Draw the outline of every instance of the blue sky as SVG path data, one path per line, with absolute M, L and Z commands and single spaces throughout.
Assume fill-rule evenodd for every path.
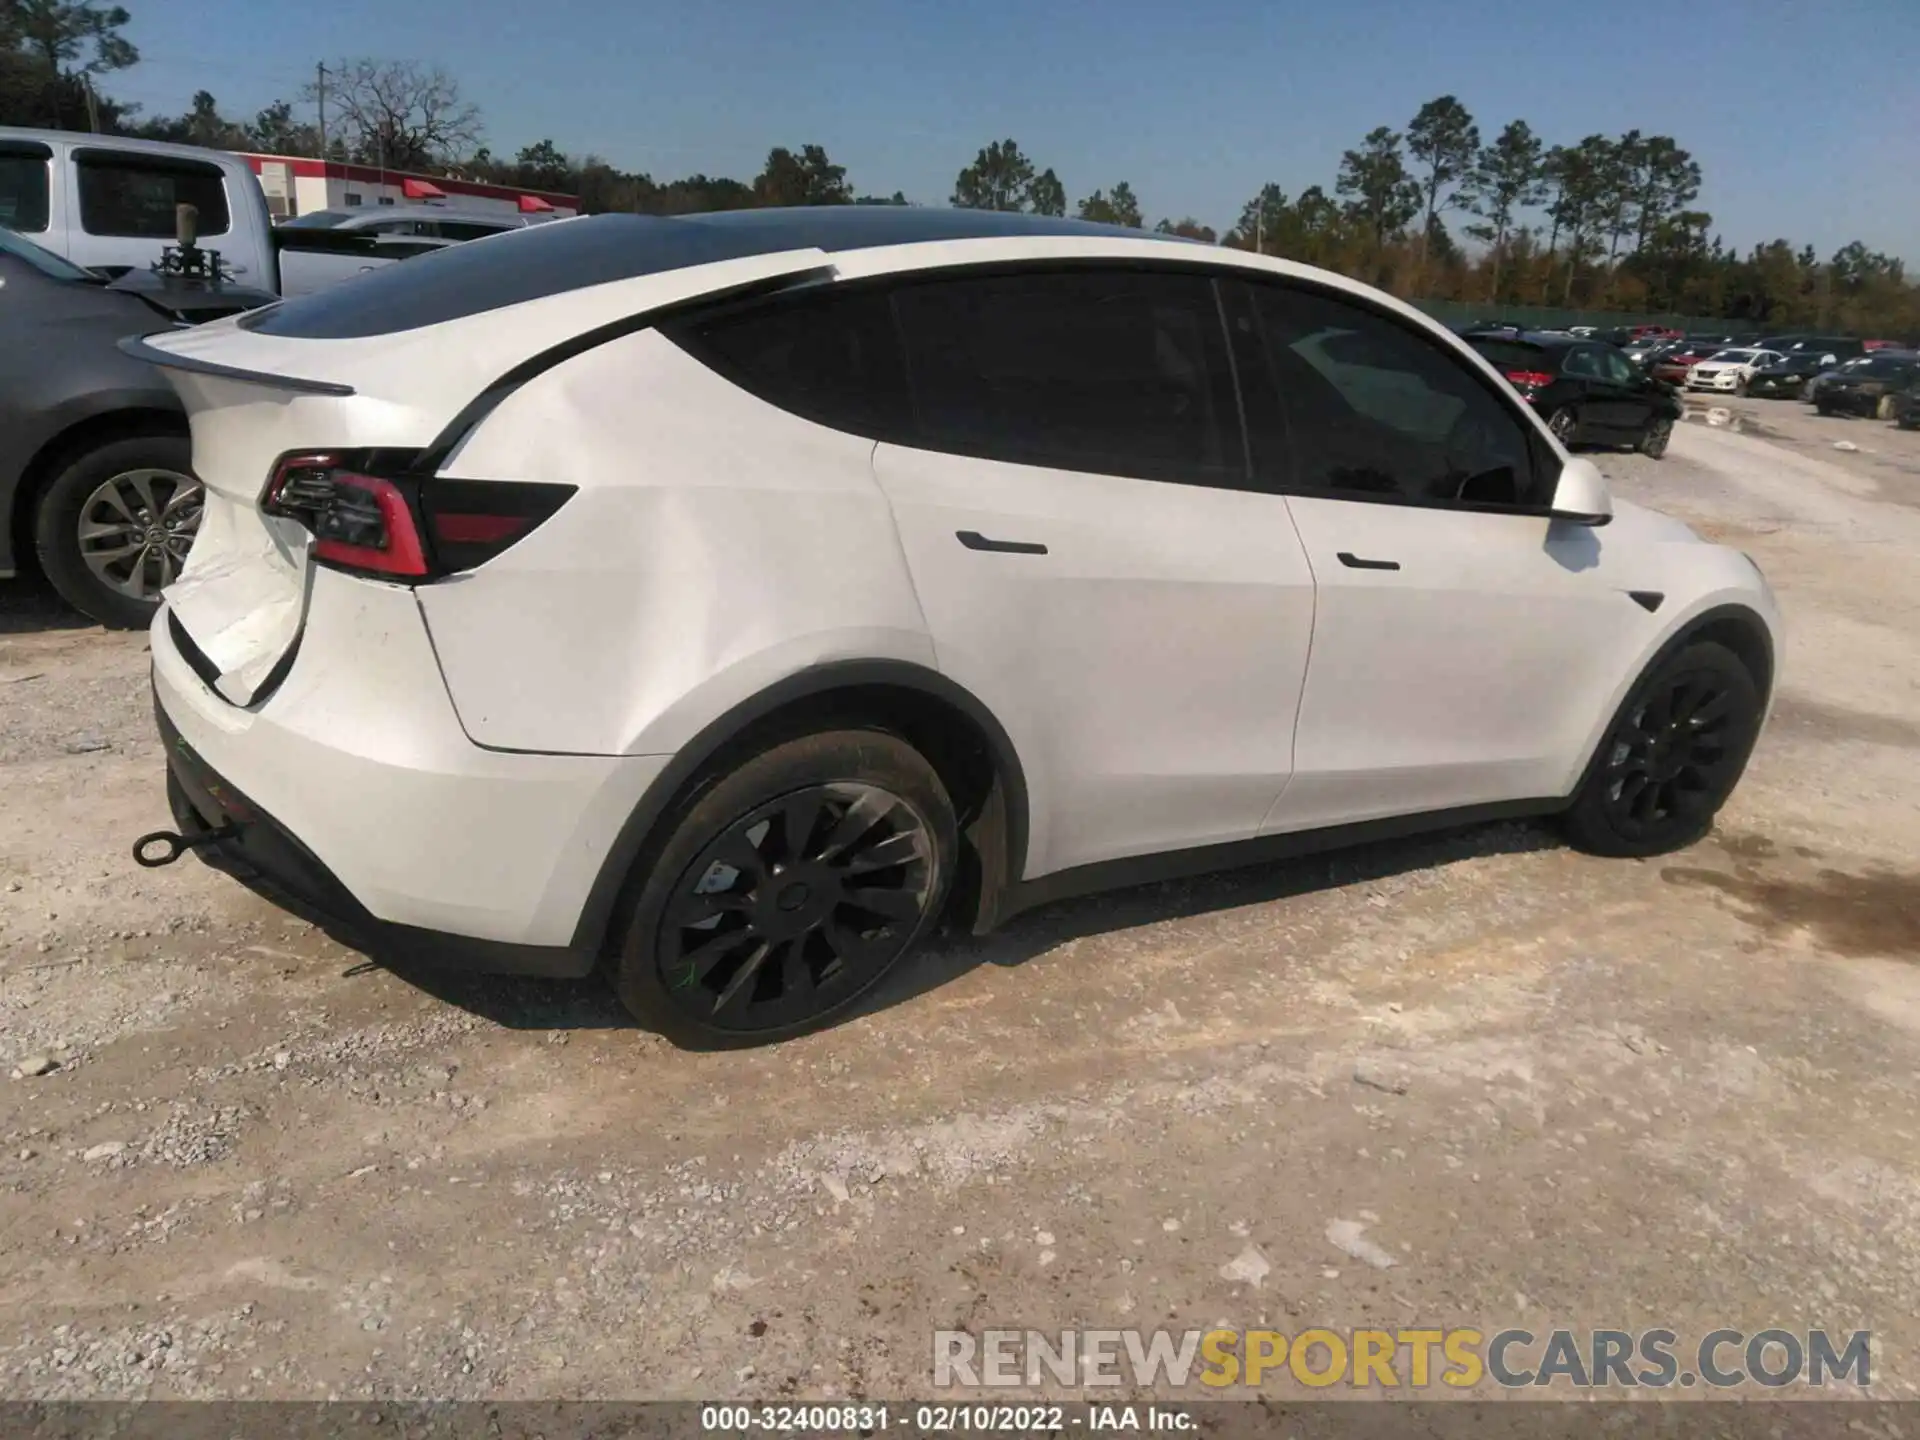
M 1732 244 L 1784 236 L 1830 251 L 1854 237 L 1920 264 L 1920 0 L 1707 0 L 1691 7 L 1643 0 L 1316 0 L 1117 0 L 1069 5 L 1023 0 L 710 0 L 697 4 L 595 0 L 126 0 L 144 61 L 107 88 L 154 111 L 180 111 L 195 88 L 213 89 L 225 111 L 245 115 L 300 88 L 318 59 L 363 54 L 442 64 L 482 108 L 496 154 L 548 136 L 571 154 L 592 152 L 661 180 L 697 171 L 752 179 L 772 144 L 822 143 L 859 189 L 944 204 L 955 173 L 988 140 L 1009 136 L 1063 179 L 1071 199 L 1128 179 L 1150 218 L 1190 215 L 1224 229 L 1262 183 L 1331 186 L 1341 153 L 1378 123 L 1402 127 L 1425 99 L 1456 93 L 1490 136 L 1511 117 L 1525 118 L 1552 143 L 1633 127 L 1674 136 L 1704 167 L 1703 205 Z

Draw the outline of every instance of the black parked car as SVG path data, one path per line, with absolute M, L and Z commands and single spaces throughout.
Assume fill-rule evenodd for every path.
M 21 544 L 31 546 L 47 579 L 68 603 L 106 625 L 137 628 L 150 620 L 160 589 L 177 574 L 200 518 L 201 488 L 190 471 L 188 430 L 178 398 L 156 369 L 119 351 L 119 339 L 228 315 L 276 300 L 269 292 L 182 276 L 133 270 L 115 280 L 76 266 L 0 226 L 0 521 L 0 579 L 16 574 Z
M 1464 337 L 1522 393 L 1564 445 L 1584 443 L 1630 445 L 1654 459 L 1664 454 L 1674 425 L 1683 415 L 1684 405 L 1671 386 L 1646 375 L 1613 346 L 1578 339 L 1546 336 L 1536 333 L 1471 335 Z
M 1756 371 L 1748 382 L 1746 393 L 1750 396 L 1764 398 L 1806 398 L 1809 384 L 1815 376 L 1835 368 L 1839 362 L 1834 353 L 1815 350 L 1787 351 L 1784 359 Z
M 1841 413 L 1887 419 L 1895 419 L 1898 395 L 1920 377 L 1920 352 L 1881 350 L 1843 369 L 1821 383 L 1814 404 L 1821 415 Z

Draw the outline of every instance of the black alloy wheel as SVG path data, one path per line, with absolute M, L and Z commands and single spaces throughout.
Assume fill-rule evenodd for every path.
M 1752 675 L 1737 655 L 1715 642 L 1692 644 L 1644 677 L 1617 716 L 1565 821 L 1575 846 L 1599 854 L 1633 856 L 1657 854 L 1685 846 L 1705 835 L 1743 771 L 1757 735 L 1763 705 Z
M 929 764 L 902 739 L 876 732 L 845 731 L 810 736 L 765 750 L 713 785 L 674 828 L 638 904 L 617 979 L 623 999 L 639 1018 L 676 1040 L 700 1045 L 754 1043 L 803 1033 L 847 1008 L 896 966 L 930 925 L 945 897 L 957 844 L 951 801 Z
M 1564 446 L 1571 448 L 1577 438 L 1579 427 L 1579 418 L 1573 406 L 1558 407 L 1548 419 L 1548 429 Z
M 1661 459 L 1668 449 L 1675 421 L 1664 417 L 1653 419 L 1642 434 L 1637 447 L 1640 453 L 1650 458 Z

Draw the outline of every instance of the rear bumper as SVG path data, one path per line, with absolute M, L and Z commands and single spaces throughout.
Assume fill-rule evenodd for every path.
M 411 592 L 318 570 L 299 653 L 278 689 L 254 707 L 233 706 L 208 687 L 173 641 L 165 604 L 151 629 L 154 692 L 181 829 L 201 832 L 232 820 L 239 833 L 200 853 L 261 889 L 374 939 L 420 948 L 430 941 L 483 968 L 566 975 L 590 968 L 600 940 L 580 925 L 623 827 L 667 757 L 551 755 L 494 751 L 474 745 L 459 726 Z
M 223 778 L 181 736 L 155 697 L 156 722 L 168 757 L 167 797 L 178 833 L 194 839 L 226 826 L 232 838 L 196 846 L 193 852 L 212 868 L 225 873 L 278 906 L 319 925 L 378 958 L 503 973 L 572 978 L 589 974 L 597 958 L 591 951 L 473 939 L 379 921 L 293 833 Z

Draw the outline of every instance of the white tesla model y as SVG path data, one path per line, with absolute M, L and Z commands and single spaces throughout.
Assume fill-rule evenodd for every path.
M 235 320 L 126 345 L 164 368 L 189 409 L 205 522 L 152 628 L 153 676 L 176 828 L 143 841 L 144 864 L 196 853 L 287 902 L 398 952 L 416 943 L 490 968 L 582 976 L 604 961 L 636 1014 L 689 1044 L 767 1039 L 814 1027 L 856 1001 L 944 916 L 976 930 L 1058 895 L 1489 817 L 1559 813 L 1574 844 L 1607 855 L 1649 855 L 1698 839 L 1744 769 L 1774 688 L 1776 604 L 1753 563 L 1656 514 L 1613 501 L 1591 461 L 1568 457 L 1496 371 L 1436 323 L 1365 286 L 1275 259 L 1075 222 L 960 211 L 852 208 L 572 220 L 471 243 Z

